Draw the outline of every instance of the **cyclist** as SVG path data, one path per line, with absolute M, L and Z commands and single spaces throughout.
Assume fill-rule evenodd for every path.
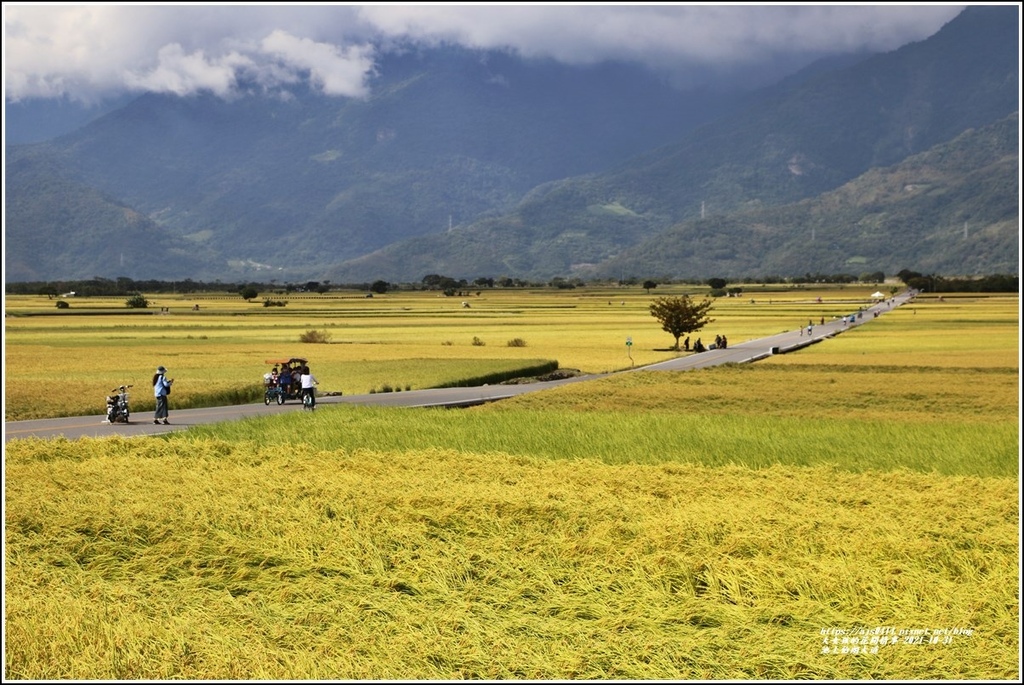
M 317 379 L 311 373 L 308 365 L 302 367 L 300 379 L 301 383 L 301 390 L 304 406 L 305 404 L 305 398 L 309 396 L 309 408 L 315 408 L 315 387 L 318 383 Z

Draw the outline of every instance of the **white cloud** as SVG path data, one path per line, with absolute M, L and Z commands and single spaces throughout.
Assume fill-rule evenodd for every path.
M 193 5 L 135 6 L 105 5 L 99 6 L 23 5 L 4 3 L 4 82 L 6 99 L 65 96 L 86 103 L 126 90 L 153 90 L 185 94 L 202 90 L 222 95 L 231 92 L 240 76 L 253 77 L 268 88 L 295 81 L 296 69 L 305 69 L 325 92 L 336 94 L 358 93 L 371 62 L 358 45 L 352 45 L 348 34 L 358 35 L 361 29 L 352 8 L 328 6 L 211 6 Z M 304 64 L 301 47 L 277 56 L 262 50 L 263 40 L 283 42 L 274 35 L 293 35 L 307 46 Z
M 696 5 L 692 4 L 563 6 L 528 5 L 484 6 L 394 6 L 384 4 L 359 8 L 360 17 L 384 34 L 434 42 L 446 41 L 482 48 L 512 48 L 527 56 L 550 57 L 572 63 L 591 63 L 610 58 L 662 63 L 693 62 L 717 66 L 753 62 L 774 51 L 836 52 L 860 48 L 886 50 L 929 36 L 962 10 L 962 6 L 942 5 L 891 6 L 887 5 Z
M 374 67 L 370 41 L 391 39 L 428 43 L 452 42 L 472 47 L 510 49 L 531 57 L 548 57 L 578 65 L 610 59 L 639 61 L 665 69 L 737 69 L 783 54 L 840 52 L 863 48 L 887 50 L 931 35 L 963 8 L 955 5 L 705 5 L 683 4 L 633 5 L 548 5 L 543 3 L 508 5 L 403 5 L 399 4 L 239 5 L 67 5 L 4 3 L 4 83 L 6 99 L 64 96 L 85 102 L 125 90 L 151 89 L 177 93 L 207 91 L 223 95 L 232 92 L 241 77 L 254 78 L 268 89 L 306 78 L 328 95 L 357 96 L 365 94 L 365 79 Z
M 264 52 L 280 59 L 283 64 L 302 70 L 309 70 L 312 81 L 327 95 L 360 97 L 366 95 L 365 77 L 373 67 L 372 48 L 365 46 L 351 46 L 344 48 L 304 38 L 298 38 L 278 29 L 262 40 L 261 46 Z
M 185 95 L 199 91 L 208 91 L 220 96 L 227 96 L 232 92 L 235 82 L 235 70 L 241 67 L 251 65 L 251 61 L 235 53 L 211 62 L 201 50 L 186 54 L 179 44 L 171 44 L 161 48 L 158 53 L 158 63 L 156 67 L 141 74 L 126 70 L 123 83 L 130 89 L 157 92 L 168 92 L 180 95 Z

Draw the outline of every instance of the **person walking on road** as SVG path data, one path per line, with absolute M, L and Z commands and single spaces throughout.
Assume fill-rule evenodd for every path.
M 169 425 L 168 412 L 168 399 L 174 379 L 166 379 L 166 368 L 159 365 L 153 378 L 154 394 L 156 401 L 156 406 L 153 423 L 158 424 Z

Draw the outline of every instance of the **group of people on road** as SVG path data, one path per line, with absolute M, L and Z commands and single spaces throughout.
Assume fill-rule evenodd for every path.
M 808 336 L 812 336 L 814 324 L 813 320 L 808 320 L 808 325 L 807 323 L 806 329 L 802 327 L 800 329 L 800 335 L 803 336 L 805 331 Z M 823 326 L 825 323 L 824 316 L 820 317 L 819 325 Z
M 270 372 L 264 376 L 265 382 L 269 387 L 277 387 L 286 395 L 297 395 L 300 389 L 301 367 L 298 365 L 293 369 L 290 363 L 285 362 L 279 370 L 275 365 Z
M 285 364 L 280 374 L 276 366 L 265 378 L 272 379 L 274 384 L 282 388 L 294 386 L 294 393 L 303 396 L 310 395 L 315 405 L 315 387 L 318 383 L 316 377 L 312 374 L 308 365 L 297 366 L 293 369 L 290 365 Z M 157 367 L 152 381 L 156 403 L 153 424 L 169 425 L 169 406 L 168 399 L 174 379 L 167 379 L 167 369 L 162 365 Z
M 277 366 L 273 367 L 271 371 L 264 376 L 265 385 L 272 388 L 277 386 L 286 396 L 303 397 L 310 395 L 315 399 L 315 386 L 319 383 L 306 364 L 292 366 L 286 361 L 279 370 Z
M 722 335 L 716 335 L 715 341 L 713 345 L 710 349 L 726 349 L 728 344 L 727 338 Z M 702 339 L 698 337 L 696 341 L 692 345 L 692 351 L 695 353 L 701 353 L 706 351 L 709 349 L 702 341 Z M 684 351 L 691 351 L 691 346 L 690 337 L 686 337 L 683 344 L 684 348 Z
M 313 389 L 318 382 L 311 372 L 307 364 L 296 364 L 293 368 L 290 363 L 286 362 L 282 364 L 280 371 L 276 365 L 264 378 L 265 384 L 270 387 L 277 387 L 288 396 L 304 396 L 308 394 L 314 394 Z

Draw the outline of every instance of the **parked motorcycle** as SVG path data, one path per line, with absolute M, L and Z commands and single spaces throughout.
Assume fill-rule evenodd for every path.
M 106 419 L 103 421 L 110 424 L 117 423 L 130 423 L 129 396 L 128 390 L 132 385 L 123 385 L 110 391 L 113 394 L 109 394 L 106 398 Z

